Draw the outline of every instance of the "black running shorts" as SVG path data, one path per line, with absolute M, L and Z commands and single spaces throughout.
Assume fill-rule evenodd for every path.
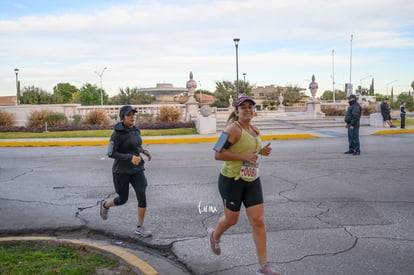
M 252 182 L 248 182 L 241 179 L 236 180 L 233 178 L 229 178 L 224 176 L 220 174 L 218 182 L 219 191 L 224 203 L 224 206 L 230 210 L 236 212 L 240 211 L 241 206 L 242 202 L 246 209 L 247 208 L 259 204 L 263 204 L 263 196 L 260 178 L 258 178 Z

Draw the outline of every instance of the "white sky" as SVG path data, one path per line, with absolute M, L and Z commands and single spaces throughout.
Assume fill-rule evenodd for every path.
M 119 93 L 119 88 L 132 87 L 142 88 L 153 87 L 158 83 L 171 83 L 176 87 L 185 87 L 191 70 L 199 88 L 215 91 L 215 81 L 236 80 L 236 53 L 233 37 L 241 38 L 238 49 L 239 79 L 246 73 L 246 80 L 259 86 L 270 85 L 296 85 L 306 88 L 313 73 L 319 85 L 318 97 L 326 90 L 332 90 L 332 70 L 335 76 L 335 88 L 344 90 L 344 84 L 351 80 L 355 88 L 362 83 L 362 87 L 368 87 L 373 76 L 376 92 L 385 94 L 393 88 L 395 94 L 409 90 L 414 77 L 414 0 L 342 0 L 338 1 L 318 0 L 270 0 L 266 1 L 240 0 L 217 1 L 211 0 L 152 1 L 114 0 L 63 0 L 59 1 L 11 0 L 0 0 L 0 96 L 16 94 L 15 68 L 19 69 L 19 78 L 22 87 L 34 85 L 52 93 L 55 84 L 68 82 L 78 87 L 85 83 L 100 85 L 99 73 L 107 66 L 102 78 L 103 87 L 110 96 Z

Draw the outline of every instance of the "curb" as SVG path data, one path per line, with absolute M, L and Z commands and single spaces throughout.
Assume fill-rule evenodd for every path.
M 46 244 L 61 245 L 71 247 L 79 248 L 84 248 L 89 251 L 97 253 L 110 258 L 118 260 L 132 269 L 146 275 L 157 275 L 159 274 L 154 268 L 144 261 L 140 259 L 134 255 L 119 247 L 112 245 L 108 245 L 96 243 L 84 240 L 64 239 L 54 237 L 32 236 L 30 237 L 0 237 L 0 244 L 5 243 L 9 243 L 9 244 L 33 242 Z
M 391 130 L 392 129 L 388 130 L 381 130 L 374 133 L 372 134 L 375 135 L 384 135 L 399 134 L 410 133 L 414 133 L 414 129 L 397 129 Z
M 64 140 L 60 141 L 56 140 L 50 141 L 39 141 L 35 140 L 31 141 L 0 141 L 0 147 L 34 147 L 57 146 L 107 146 L 109 141 L 107 139 L 103 140 Z M 218 140 L 218 136 L 210 137 L 170 137 L 164 138 L 160 137 L 152 139 L 144 137 L 143 143 L 144 145 L 153 144 L 174 144 L 193 143 L 197 143 L 208 142 L 213 143 Z M 305 134 L 280 134 L 262 135 L 262 140 L 276 140 L 297 139 L 301 139 L 318 138 L 320 137 L 310 134 L 303 133 Z

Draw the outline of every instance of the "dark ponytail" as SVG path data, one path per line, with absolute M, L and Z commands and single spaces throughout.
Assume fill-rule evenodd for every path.
M 228 118 L 226 124 L 226 125 L 230 125 L 229 124 L 234 122 L 238 120 L 237 110 L 237 106 L 231 113 Z

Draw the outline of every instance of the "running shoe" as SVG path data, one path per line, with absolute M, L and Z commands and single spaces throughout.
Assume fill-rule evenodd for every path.
M 101 200 L 100 203 L 100 215 L 103 220 L 107 220 L 108 218 L 108 213 L 109 209 L 104 207 L 104 206 L 106 202 L 105 200 Z
M 146 238 L 152 236 L 152 232 L 148 230 L 147 231 L 143 225 L 138 225 L 135 231 L 135 235 L 136 234 L 142 237 Z
M 270 265 L 267 263 L 265 264 L 260 266 L 260 267 L 257 272 L 258 275 L 264 274 L 269 275 L 280 275 L 280 273 L 278 273 L 272 269 Z
M 207 230 L 210 247 L 212 251 L 215 255 L 220 255 L 221 253 L 220 245 L 220 241 L 218 240 L 214 240 L 214 239 L 213 235 L 215 230 L 211 228 L 207 228 L 209 229 Z

